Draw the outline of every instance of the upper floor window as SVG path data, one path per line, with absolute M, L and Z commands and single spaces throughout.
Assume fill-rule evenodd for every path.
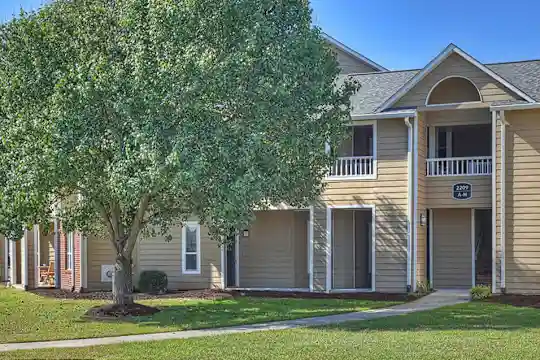
M 200 274 L 201 259 L 200 238 L 200 224 L 197 222 L 186 222 L 182 230 L 182 270 L 184 274 Z
M 452 76 L 443 79 L 434 85 L 427 96 L 426 105 L 430 105 L 453 104 L 471 102 L 478 102 L 482 101 L 480 93 L 475 84 L 470 80 L 464 77 Z

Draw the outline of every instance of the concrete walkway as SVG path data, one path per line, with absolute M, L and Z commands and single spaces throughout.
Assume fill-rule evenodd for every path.
M 113 337 L 95 338 L 68 340 L 20 343 L 0 344 L 0 352 L 19 350 L 25 350 L 49 348 L 70 348 L 117 344 L 119 343 L 193 338 L 207 336 L 289 329 L 312 326 L 336 324 L 351 321 L 369 320 L 379 318 L 406 314 L 414 312 L 430 310 L 445 306 L 460 304 L 469 301 L 469 295 L 467 291 L 459 291 L 441 290 L 412 302 L 403 304 L 388 308 L 325 316 L 248 325 L 230 327 L 172 332 L 132 335 Z

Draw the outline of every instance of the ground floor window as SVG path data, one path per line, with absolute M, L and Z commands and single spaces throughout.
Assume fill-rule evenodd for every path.
M 184 274 L 200 274 L 200 224 L 197 222 L 187 222 L 184 226 L 182 232 L 182 270 Z

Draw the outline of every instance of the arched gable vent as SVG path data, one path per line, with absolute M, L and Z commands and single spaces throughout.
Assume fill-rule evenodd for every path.
M 456 76 L 451 76 L 443 79 L 436 83 L 431 89 L 426 100 L 426 105 L 452 104 L 470 102 L 481 102 L 482 100 L 481 95 L 477 87 L 472 81 L 464 77 Z

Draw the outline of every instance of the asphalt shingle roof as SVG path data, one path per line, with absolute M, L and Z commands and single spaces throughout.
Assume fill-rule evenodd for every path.
M 418 73 L 421 70 L 406 70 L 402 71 L 388 71 L 371 73 L 344 75 L 359 82 L 360 87 L 356 94 L 351 97 L 353 114 L 362 114 L 373 113 L 383 102 L 389 98 Z M 537 101 L 540 101 L 540 60 L 507 63 L 487 64 L 486 66 L 513 85 Z M 524 101 L 514 101 L 519 103 Z

